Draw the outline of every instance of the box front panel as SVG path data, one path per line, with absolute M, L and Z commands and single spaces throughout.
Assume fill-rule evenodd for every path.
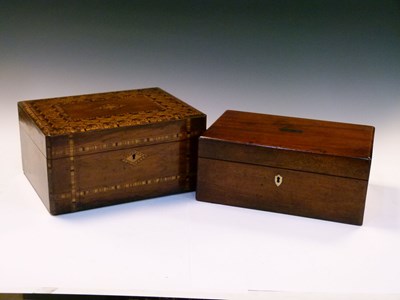
M 192 190 L 195 188 L 196 174 L 197 137 L 182 141 L 159 144 L 78 156 L 70 158 L 53 159 L 53 170 L 54 192 L 52 198 L 54 205 L 53 213 L 57 214 L 141 199 Z
M 367 181 L 355 179 L 275 168 L 241 163 L 224 161 L 205 158 L 199 158 L 197 190 L 196 196 L 198 200 L 243 207 L 316 218 L 358 225 L 362 225 L 367 187 Z
M 207 158 L 246 163 L 271 167 L 291 169 L 301 171 L 343 177 L 348 177 L 357 179 L 368 180 L 370 171 L 371 159 L 361 159 L 328 155 L 319 155 L 283 149 L 264 147 L 246 144 L 232 143 L 220 140 L 207 139 L 201 136 L 199 148 L 199 156 Z

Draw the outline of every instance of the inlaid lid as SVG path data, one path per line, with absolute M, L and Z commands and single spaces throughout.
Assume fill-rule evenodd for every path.
M 201 134 L 205 129 L 206 115 L 159 88 L 141 89 L 55 98 L 39 100 L 22 101 L 18 103 L 19 111 L 20 128 L 31 138 L 34 143 L 47 158 L 57 158 L 83 155 L 161 143 L 180 141 Z
M 203 114 L 189 105 L 159 88 L 147 88 L 141 89 L 113 92 L 81 95 L 38 100 L 20 101 L 19 105 L 32 119 L 43 133 L 44 135 L 49 136 L 65 135 L 82 132 L 156 123 L 173 120 L 179 120 L 194 116 Z

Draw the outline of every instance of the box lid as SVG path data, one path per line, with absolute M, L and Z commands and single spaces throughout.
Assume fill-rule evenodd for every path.
M 236 111 L 228 110 L 200 137 L 199 157 L 234 161 L 303 171 L 368 180 L 373 147 L 374 127 L 370 126 L 290 117 Z
M 159 88 L 142 89 L 83 95 L 37 100 L 22 101 L 18 103 L 22 126 L 31 131 L 32 135 L 42 135 L 47 142 L 41 142 L 41 137 L 32 137 L 39 148 L 47 157 L 57 158 L 80 153 L 84 154 L 126 147 L 184 139 L 196 130 L 200 130 L 203 122 L 193 122 L 189 120 L 197 118 L 205 119 L 205 115 L 189 105 Z M 34 126 L 35 130 L 28 128 Z

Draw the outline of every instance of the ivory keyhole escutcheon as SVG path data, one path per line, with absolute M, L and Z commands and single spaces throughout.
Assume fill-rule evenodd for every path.
M 275 183 L 277 187 L 278 185 L 278 187 L 282 184 L 283 178 L 282 176 L 278 174 L 278 175 L 275 176 Z

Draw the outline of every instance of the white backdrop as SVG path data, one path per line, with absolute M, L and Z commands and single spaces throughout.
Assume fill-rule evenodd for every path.
M 38 2 L 3 3 L 0 14 L 0 135 L 1 139 L 0 172 L 0 292 L 34 292 L 128 294 L 204 297 L 295 299 L 321 297 L 365 299 L 377 297 L 398 298 L 400 294 L 400 157 L 398 153 L 400 120 L 400 70 L 399 11 L 396 2 L 368 2 L 364 4 L 324 3 L 232 2 L 119 2 L 113 5 L 100 1 L 64 2 Z M 361 227 L 272 213 L 197 202 L 193 192 L 53 217 L 47 211 L 22 172 L 16 103 L 21 100 L 140 88 L 159 86 L 207 114 L 209 126 L 225 109 L 232 109 L 373 125 L 376 129 L 373 160 L 364 223 Z

